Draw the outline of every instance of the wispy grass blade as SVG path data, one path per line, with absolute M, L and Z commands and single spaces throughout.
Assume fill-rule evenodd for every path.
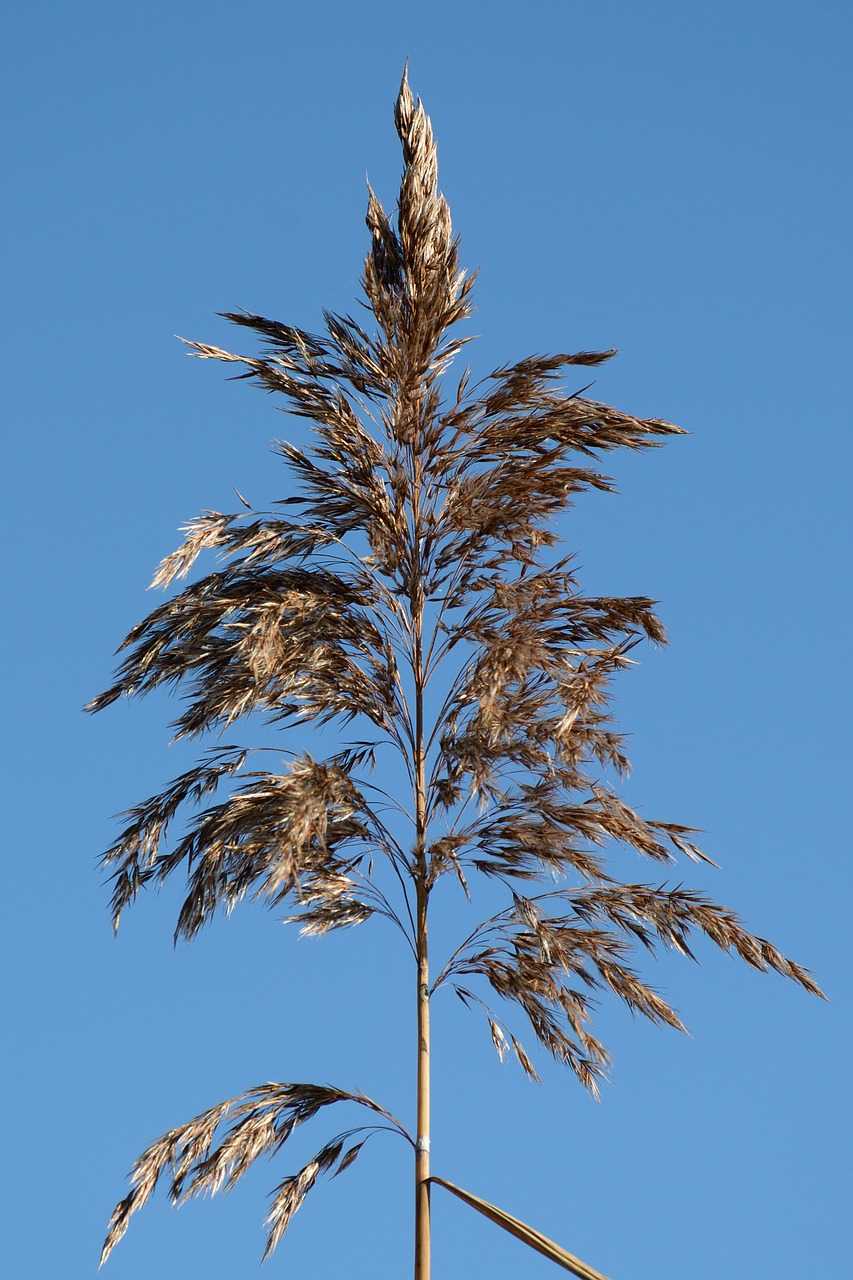
M 606 1276 L 594 1269 L 530 1226 L 479 1197 L 442 1178 L 432 1176 L 429 1182 L 442 1187 L 528 1246 L 571 1273 L 580 1280 L 609 1280 Z

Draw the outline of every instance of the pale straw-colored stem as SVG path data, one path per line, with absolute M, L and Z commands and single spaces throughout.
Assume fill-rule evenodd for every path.
M 426 893 L 422 890 L 419 894 L 418 911 L 417 1033 L 418 1040 L 417 1059 L 417 1140 L 415 1156 L 415 1253 L 414 1280 L 430 1280 L 430 1156 L 429 1145 L 430 1123 L 430 1066 L 429 971 L 428 967 Z
M 417 991 L 417 1116 L 415 1166 L 415 1241 L 414 1280 L 430 1280 L 430 1046 L 428 930 L 427 822 L 426 759 L 424 712 L 425 671 L 423 633 L 423 603 L 421 577 L 421 552 L 422 546 L 421 509 L 420 404 L 418 402 L 412 456 L 412 502 L 414 558 L 411 596 L 415 723 L 414 762 L 416 915 Z

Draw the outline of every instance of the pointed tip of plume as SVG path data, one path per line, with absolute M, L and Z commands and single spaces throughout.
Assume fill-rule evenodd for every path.
M 368 180 L 367 182 L 368 202 L 365 221 L 369 229 L 379 235 L 388 224 L 388 218 L 381 203 Z
M 405 64 L 396 102 L 394 115 L 396 127 L 401 138 L 407 132 L 415 111 L 415 102 L 409 85 L 408 74 L 408 58 Z

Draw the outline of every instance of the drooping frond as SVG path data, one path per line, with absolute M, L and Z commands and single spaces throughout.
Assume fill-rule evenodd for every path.
M 226 726 L 253 712 L 282 723 L 305 717 L 323 723 L 337 718 L 345 723 L 360 714 L 388 733 L 396 732 L 403 714 L 397 697 L 396 658 L 387 638 L 348 579 L 329 570 L 240 567 L 207 575 L 158 608 L 130 632 L 122 648 L 131 650 L 119 669 L 117 682 L 89 705 L 97 711 L 120 697 L 144 694 L 159 686 L 180 687 L 189 705 L 176 723 L 179 736 L 193 736 Z
M 204 1193 L 214 1194 L 230 1190 L 259 1157 L 276 1155 L 300 1125 L 314 1118 L 323 1108 L 343 1102 L 355 1103 L 380 1118 L 375 1122 L 337 1134 L 298 1174 L 283 1181 L 275 1190 L 267 1223 L 269 1230 L 264 1259 L 270 1254 L 320 1173 L 342 1172 L 353 1163 L 365 1141 L 380 1129 L 390 1129 L 414 1144 L 407 1130 L 390 1112 L 362 1093 L 352 1093 L 328 1086 L 297 1083 L 267 1083 L 211 1107 L 186 1124 L 168 1131 L 144 1151 L 131 1169 L 132 1191 L 117 1204 L 110 1221 L 99 1265 L 104 1263 L 125 1232 L 131 1216 L 145 1205 L 163 1176 L 169 1177 L 169 1196 L 174 1205 Z
M 113 915 L 116 928 L 123 909 L 147 883 L 160 884 L 183 867 L 187 876 L 187 895 L 179 915 L 176 935 L 191 939 L 218 908 L 228 911 L 248 894 L 276 905 L 289 897 L 309 912 L 299 919 L 316 933 L 367 919 L 377 908 L 375 893 L 359 872 L 360 863 L 377 853 L 398 858 L 396 843 L 341 761 L 316 762 L 307 754 L 295 759 L 283 775 L 254 771 L 243 775 L 243 782 L 223 800 L 188 818 L 183 836 L 169 849 L 163 848 L 170 824 L 183 804 L 202 800 L 241 769 L 247 753 L 236 749 L 218 749 L 203 764 L 178 778 L 165 792 L 151 798 L 128 815 L 131 820 L 103 861 L 113 875 Z
M 531 897 L 514 894 L 512 906 L 487 919 L 473 931 L 441 971 L 434 988 L 449 982 L 467 1001 L 476 997 L 457 984 L 460 976 L 477 975 L 485 979 L 496 995 L 522 1009 L 539 1043 L 559 1061 L 569 1066 L 593 1095 L 609 1061 L 607 1050 L 590 1032 L 591 1008 L 587 991 L 610 991 L 632 1011 L 655 1023 L 685 1029 L 676 1011 L 638 975 L 634 957 L 638 947 L 653 954 L 660 943 L 691 958 L 690 934 L 701 933 L 726 953 L 734 954 L 759 971 L 773 970 L 795 981 L 811 994 L 822 995 L 808 971 L 783 956 L 771 943 L 748 932 L 733 912 L 690 890 L 603 881 L 577 890 L 561 889 Z M 501 1053 L 496 1027 L 490 1018 L 493 1039 Z

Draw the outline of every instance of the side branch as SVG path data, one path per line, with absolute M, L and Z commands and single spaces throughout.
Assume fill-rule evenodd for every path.
M 362 1093 L 353 1093 L 327 1086 L 299 1083 L 266 1083 L 206 1110 L 185 1125 L 170 1130 L 148 1148 L 131 1169 L 132 1190 L 113 1210 L 100 1262 L 101 1266 L 124 1234 L 131 1216 L 147 1202 L 164 1172 L 172 1176 L 168 1195 L 175 1206 L 197 1195 L 230 1190 L 260 1155 L 275 1155 L 298 1127 L 326 1107 L 339 1102 L 352 1102 L 375 1113 L 388 1123 L 365 1126 L 337 1134 L 297 1175 L 287 1178 L 276 1188 L 267 1224 L 270 1229 L 264 1258 L 270 1254 L 320 1173 L 342 1172 L 353 1163 L 365 1141 L 375 1132 L 392 1129 L 414 1147 L 415 1143 L 408 1131 L 389 1111 Z M 214 1147 L 216 1132 L 227 1119 L 233 1121 Z M 347 1143 L 356 1132 L 368 1135 L 355 1145 Z

